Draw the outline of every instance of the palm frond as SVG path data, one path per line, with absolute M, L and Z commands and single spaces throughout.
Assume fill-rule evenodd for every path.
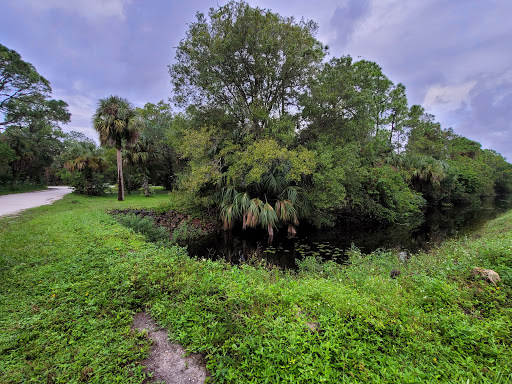
M 223 226 L 224 230 L 228 230 L 232 229 L 235 219 L 233 215 L 233 204 L 226 206 L 222 209 L 221 213 L 221 217 L 223 220 Z
M 281 200 L 283 201 L 278 200 L 275 205 L 275 210 L 278 217 L 280 221 L 287 223 L 291 223 L 295 225 L 299 224 L 297 212 L 293 204 L 290 200 Z
M 251 228 L 255 228 L 260 220 L 261 212 L 262 206 L 263 208 L 263 203 L 260 199 L 256 198 L 252 198 L 254 199 L 251 199 L 248 211 L 247 210 L 246 226 Z
M 277 225 L 279 221 L 278 217 L 273 207 L 267 202 L 261 207 L 260 216 L 259 220 L 262 228 L 266 228 L 268 232 L 269 236 L 273 236 L 273 230 Z

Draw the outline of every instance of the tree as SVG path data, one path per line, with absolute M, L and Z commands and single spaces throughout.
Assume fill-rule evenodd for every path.
M 382 68 L 376 63 L 364 60 L 354 63 L 354 68 L 357 86 L 360 91 L 365 94 L 365 98 L 368 102 L 366 109 L 374 123 L 374 134 L 376 135 L 380 129 L 388 126 L 390 122 L 391 91 L 393 90 L 393 82 L 386 77 L 382 72 Z
M 51 91 L 50 83 L 36 71 L 33 65 L 24 61 L 18 53 L 0 44 L 0 114 L 4 115 L 0 124 L 2 145 L 9 156 L 1 162 L 0 177 L 7 182 L 42 182 L 44 174 L 62 148 L 60 139 L 64 136 L 58 124 L 70 122 L 70 116 L 65 101 L 50 99 Z
M 260 136 L 268 126 L 270 118 L 284 115 L 289 112 L 299 92 L 304 85 L 308 74 L 324 57 L 324 46 L 314 38 L 318 25 L 311 21 L 295 22 L 294 18 L 285 18 L 266 10 L 250 7 L 247 3 L 231 1 L 223 7 L 209 9 L 209 20 L 201 13 L 197 13 L 197 22 L 191 23 L 185 39 L 180 42 L 176 52 L 176 63 L 170 66 L 170 73 L 174 87 L 175 101 L 183 106 L 190 102 L 204 109 L 219 108 L 233 119 L 245 134 Z
M 13 150 L 15 155 L 9 163 L 10 173 L 10 178 L 14 181 L 22 182 L 27 181 L 39 183 L 43 182 L 45 176 L 45 172 L 62 150 L 62 144 L 61 139 L 64 135 L 60 128 L 42 124 L 22 127 L 14 126 L 9 126 L 2 134 L 10 148 Z
M 0 127 L 11 125 L 23 126 L 29 117 L 32 121 L 36 117 L 46 116 L 48 120 L 65 122 L 69 121 L 69 114 L 66 109 L 67 104 L 61 101 L 52 100 L 48 100 L 52 92 L 49 81 L 39 74 L 33 65 L 24 61 L 18 53 L 0 44 L 0 111 L 5 117 L 4 121 L 0 122 Z
M 390 111 L 389 118 L 390 128 L 389 141 L 390 147 L 400 152 L 402 149 L 402 135 L 408 122 L 409 114 L 409 110 L 405 90 L 405 86 L 400 83 L 393 87 L 389 94 L 390 96 Z M 393 136 L 396 136 L 396 141 L 393 145 Z
M 15 157 L 10 162 L 10 175 L 14 181 L 27 180 L 34 182 L 41 182 L 45 172 L 59 154 L 63 146 L 60 140 L 65 136 L 58 124 L 68 122 L 71 118 L 64 101 L 46 100 L 41 96 L 33 97 L 40 100 L 36 103 L 26 103 L 22 100 L 11 100 L 8 111 L 5 116 L 6 121 L 12 122 L 5 129 L 2 135 L 5 141 L 15 153 Z
M 361 68 L 354 65 L 350 56 L 345 56 L 340 58 L 334 58 L 323 65 L 321 69 L 309 78 L 307 90 L 299 98 L 302 109 L 302 117 L 307 125 L 301 130 L 301 141 L 305 142 L 317 139 L 321 136 L 328 136 L 330 140 L 335 140 L 341 145 L 354 141 L 362 142 L 368 140 L 374 132 L 374 127 L 368 109 L 372 101 L 369 94 L 359 83 L 360 75 L 356 72 Z
M 94 128 L 99 134 L 100 143 L 105 146 L 107 145 L 116 148 L 117 154 L 117 158 L 118 198 L 119 202 L 124 200 L 124 187 L 122 163 L 122 149 L 130 147 L 137 142 L 139 121 L 135 111 L 131 104 L 126 99 L 113 95 L 104 99 L 100 99 L 95 113 L 93 117 L 93 124 Z
M 175 173 L 180 169 L 181 165 L 180 161 L 174 147 L 178 145 L 181 138 L 181 134 L 176 126 L 177 118 L 173 115 L 169 104 L 160 101 L 156 104 L 150 103 L 146 103 L 143 108 L 137 108 L 137 112 L 141 119 L 141 123 L 140 135 L 153 147 L 153 151 L 157 156 L 152 156 L 147 165 L 149 176 L 153 184 L 159 185 L 163 185 L 166 189 L 171 190 L 173 186 L 175 178 Z
M 176 54 L 176 63 L 169 67 L 175 94 L 175 102 L 187 109 L 186 120 L 176 119 L 177 130 L 184 133 L 178 149 L 188 161 L 187 172 L 180 179 L 181 187 L 194 194 L 203 205 L 218 207 L 227 229 L 239 220 L 243 227 L 260 226 L 265 228 L 271 237 L 278 224 L 288 225 L 291 233 L 301 216 L 300 206 L 305 195 L 301 187 L 304 178 L 311 174 L 315 164 L 313 154 L 296 144 L 297 114 L 297 97 L 306 85 L 307 78 L 320 63 L 325 54 L 323 45 L 314 38 L 318 26 L 310 21 L 296 21 L 259 8 L 252 8 L 247 3 L 233 1 L 224 6 L 210 9 L 208 17 L 198 12 L 196 22 L 191 24 L 185 39 L 180 42 Z M 246 221 L 250 211 L 252 220 Z
M 138 169 L 139 175 L 138 175 L 142 180 L 142 190 L 145 196 L 148 197 L 152 194 L 149 184 L 149 171 L 148 166 L 151 160 L 158 158 L 158 153 L 154 144 L 148 137 L 142 134 L 134 145 L 129 150 L 125 151 L 125 158 L 126 164 L 133 166 Z

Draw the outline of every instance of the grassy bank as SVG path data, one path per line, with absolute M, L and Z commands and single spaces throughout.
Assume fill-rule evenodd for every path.
M 414 256 L 407 263 L 401 263 L 395 254 L 382 251 L 365 257 L 356 250 L 351 251 L 351 266 L 341 266 L 306 258 L 297 273 L 285 272 L 259 265 L 231 266 L 223 263 L 190 259 L 182 248 L 152 245 L 105 213 L 107 209 L 155 207 L 165 203 L 172 208 L 183 204 L 172 196 L 160 195 L 150 198 L 130 196 L 120 204 L 114 197 L 86 198 L 71 195 L 52 205 L 31 210 L 17 218 L 0 219 L 0 287 L 2 291 L 0 317 L 0 383 L 53 382 L 141 383 L 144 376 L 140 362 L 148 353 L 149 343 L 145 337 L 130 330 L 133 313 L 145 308 L 190 351 L 206 353 L 213 382 L 325 382 L 329 383 L 352 382 L 422 383 L 427 382 L 512 382 L 512 256 L 512 211 L 492 221 L 473 238 L 450 241 L 431 253 Z M 495 269 L 502 277 L 502 283 L 495 287 L 473 277 L 470 270 L 475 266 Z M 400 277 L 390 279 L 391 269 L 401 269 Z

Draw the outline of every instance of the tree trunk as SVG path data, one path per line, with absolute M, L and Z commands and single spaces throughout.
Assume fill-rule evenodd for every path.
M 143 192 L 146 198 L 151 196 L 151 191 L 149 187 L 149 185 L 148 176 L 144 176 L 142 186 Z
M 120 148 L 116 148 L 117 154 L 117 158 L 118 178 L 118 201 L 124 201 L 124 184 L 122 168 L 122 153 Z

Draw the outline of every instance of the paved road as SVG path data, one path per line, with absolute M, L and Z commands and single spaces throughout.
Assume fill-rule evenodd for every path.
M 61 186 L 51 186 L 47 190 L 22 193 L 0 196 L 0 216 L 16 214 L 25 209 L 31 208 L 43 205 L 47 205 L 51 204 L 55 201 L 61 199 L 63 196 L 72 192 L 72 188 Z

